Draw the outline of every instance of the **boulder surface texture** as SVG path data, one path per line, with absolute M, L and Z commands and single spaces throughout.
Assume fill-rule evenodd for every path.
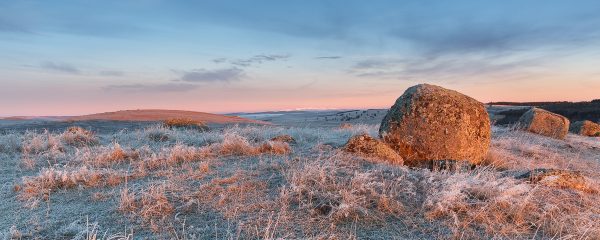
M 404 158 L 406 166 L 421 166 L 428 165 L 432 161 L 446 160 L 467 161 L 473 164 L 478 164 L 483 160 L 489 149 L 491 138 L 491 128 L 489 116 L 483 104 L 472 98 L 458 92 L 433 85 L 421 84 L 409 88 L 396 101 L 382 121 L 379 131 L 381 138 Z

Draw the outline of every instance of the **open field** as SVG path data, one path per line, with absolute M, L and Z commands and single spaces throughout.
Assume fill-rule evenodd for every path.
M 569 135 L 564 142 L 503 127 L 493 127 L 492 145 L 485 164 L 472 169 L 452 171 L 434 171 L 397 166 L 375 158 L 364 158 L 341 150 L 351 136 L 363 133 L 376 137 L 382 114 L 358 111 L 338 114 L 333 112 L 261 115 L 275 125 L 214 126 L 208 131 L 169 129 L 152 122 L 145 123 L 101 121 L 71 123 L 92 131 L 66 131 L 68 124 L 53 122 L 27 126 L 33 130 L 14 132 L 10 128 L 20 129 L 17 124 L 6 125 L 0 136 L 0 195 L 0 238 L 81 239 L 129 239 L 148 238 L 181 239 L 213 238 L 222 239 L 288 238 L 451 239 L 597 239 L 600 234 L 600 200 L 597 187 L 600 180 L 600 139 Z M 579 171 L 587 182 L 577 190 L 543 183 L 535 183 L 516 177 L 536 168 L 558 169 Z M 290 135 L 295 141 L 270 141 L 274 136 Z M 342 122 L 352 122 L 351 126 L 340 128 Z

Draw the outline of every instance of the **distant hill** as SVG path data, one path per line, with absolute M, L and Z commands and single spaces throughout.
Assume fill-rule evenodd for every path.
M 50 116 L 44 117 L 14 117 L 4 118 L 7 120 L 21 120 L 42 119 L 63 121 L 78 121 L 101 120 L 124 121 L 160 121 L 172 118 L 186 118 L 204 122 L 217 124 L 236 123 L 247 123 L 268 124 L 268 123 L 261 121 L 244 118 L 236 116 L 228 116 L 201 112 L 174 110 L 146 109 L 148 110 L 125 110 L 121 111 L 100 113 L 87 115 L 67 117 L 54 117 Z
M 600 99 L 587 102 L 568 102 L 564 101 L 556 102 L 496 102 L 488 103 L 488 105 L 517 106 L 532 106 L 541 108 L 564 116 L 568 118 L 572 121 L 590 120 L 596 122 L 600 122 Z M 512 109 L 497 113 L 506 116 L 504 119 L 498 121 L 498 124 L 509 124 L 515 122 L 522 114 L 528 110 L 527 108 L 520 109 Z

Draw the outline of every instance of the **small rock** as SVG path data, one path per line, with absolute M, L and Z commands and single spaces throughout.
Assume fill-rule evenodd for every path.
M 569 131 L 573 133 L 585 136 L 594 137 L 600 137 L 600 124 L 598 124 L 588 120 L 583 120 L 585 121 L 579 121 L 575 122 L 570 126 Z
M 518 122 L 519 126 L 525 130 L 533 133 L 558 139 L 564 139 L 568 133 L 570 122 L 567 118 L 561 115 L 554 113 L 538 108 L 533 107 L 528 111 L 521 116 Z
M 374 158 L 386 160 L 390 162 L 395 164 L 402 165 L 404 161 L 402 157 L 386 144 L 366 134 L 362 134 L 360 135 L 354 136 L 345 144 L 344 151 L 352 153 L 356 153 L 364 157 L 369 158 Z
M 531 183 L 536 184 L 540 184 L 552 187 L 564 188 L 573 189 L 579 190 L 585 192 L 595 192 L 595 189 L 590 188 L 584 176 L 578 171 L 574 171 L 554 169 L 535 169 L 518 175 L 514 178 L 519 179 L 526 179 Z

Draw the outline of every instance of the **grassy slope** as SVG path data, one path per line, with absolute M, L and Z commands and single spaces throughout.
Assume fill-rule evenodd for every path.
M 98 238 L 121 235 L 139 237 L 186 238 L 303 238 L 307 237 L 368 238 L 382 239 L 397 238 L 421 239 L 426 238 L 592 238 L 600 235 L 598 194 L 531 184 L 512 178 L 514 172 L 541 167 L 579 170 L 595 185 L 600 178 L 600 140 L 571 135 L 563 142 L 505 128 L 495 128 L 489 160 L 490 164 L 471 171 L 452 173 L 410 169 L 348 155 L 337 150 L 352 135 L 363 132 L 376 135 L 377 125 L 356 125 L 349 129 L 258 126 L 225 128 L 204 132 L 175 130 L 153 127 L 138 131 L 103 134 L 94 138 L 96 145 L 79 145 L 80 137 L 63 133 L 0 134 L 0 180 L 2 184 L 0 206 L 0 219 L 0 236 L 35 236 L 45 238 L 69 238 L 96 234 Z M 291 153 L 274 150 L 287 148 L 280 144 L 266 151 L 261 148 L 270 138 L 282 134 L 290 134 L 298 142 L 291 145 Z
M 248 123 L 266 124 L 265 122 L 234 116 L 230 116 L 200 112 L 177 110 L 143 109 L 145 110 L 125 110 L 121 111 L 100 113 L 78 116 L 32 117 L 19 117 L 21 116 L 3 118 L 6 120 L 23 120 L 42 119 L 74 121 L 107 120 L 112 121 L 161 121 L 174 118 L 182 118 L 214 124 Z

